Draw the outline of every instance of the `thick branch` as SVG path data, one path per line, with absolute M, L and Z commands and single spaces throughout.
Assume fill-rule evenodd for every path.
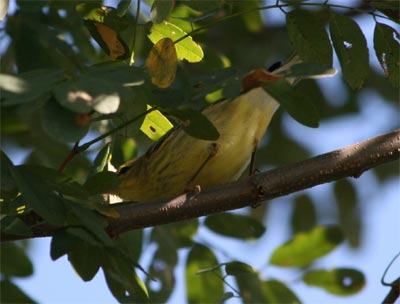
M 153 202 L 141 203 L 125 203 L 115 205 L 115 209 L 120 213 L 120 218 L 109 219 L 109 225 L 107 229 L 111 236 L 115 236 L 130 230 L 170 223 L 249 206 L 257 206 L 260 202 L 285 195 L 321 184 L 337 180 L 346 177 L 359 177 L 363 172 L 379 165 L 399 159 L 400 153 L 400 129 L 326 154 L 324 154 L 307 160 L 282 167 L 249 177 L 243 180 L 207 189 L 198 193 L 188 193 L 172 199 L 166 199 Z M 53 235 L 57 228 L 46 226 L 35 226 L 33 237 Z M 1 233 L 1 241 L 20 239 L 21 237 Z M 32 225 L 35 219 L 26 215 L 24 220 Z

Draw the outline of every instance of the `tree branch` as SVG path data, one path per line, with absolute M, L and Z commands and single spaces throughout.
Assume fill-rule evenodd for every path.
M 120 213 L 120 218 L 109 218 L 107 230 L 113 238 L 126 231 L 176 222 L 225 211 L 251 206 L 255 207 L 263 201 L 282 196 L 318 185 L 348 177 L 359 177 L 363 172 L 379 165 L 400 159 L 400 129 L 395 131 L 375 137 L 359 143 L 300 162 L 288 165 L 246 178 L 242 180 L 206 189 L 197 193 L 186 193 L 175 198 L 143 203 L 124 203 L 115 205 L 115 210 Z M 59 229 L 48 225 L 38 225 L 33 228 L 33 237 L 49 236 Z M 38 217 L 31 214 L 21 215 L 22 220 L 31 226 L 37 223 Z M 1 241 L 14 240 L 28 237 L 17 236 L 1 233 Z

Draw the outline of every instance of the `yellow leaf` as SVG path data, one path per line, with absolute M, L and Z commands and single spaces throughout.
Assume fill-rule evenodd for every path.
M 170 86 L 174 80 L 176 72 L 177 64 L 177 55 L 173 41 L 169 38 L 163 38 L 156 43 L 151 50 L 149 55 L 146 60 L 146 64 L 149 74 L 151 78 L 151 82 L 156 86 L 160 88 L 166 88 Z

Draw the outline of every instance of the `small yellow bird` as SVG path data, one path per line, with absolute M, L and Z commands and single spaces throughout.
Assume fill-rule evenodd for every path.
M 202 112 L 213 124 L 220 134 L 219 138 L 215 141 L 202 140 L 189 136 L 179 127 L 174 128 L 167 135 L 154 145 L 142 156 L 126 163 L 120 167 L 117 173 L 121 183 L 110 192 L 125 200 L 134 201 L 149 201 L 181 194 L 187 190 L 199 186 L 203 188 L 229 182 L 238 179 L 249 164 L 252 156 L 267 129 L 272 117 L 279 106 L 278 102 L 261 87 L 255 87 L 243 93 L 236 98 L 223 100 L 207 106 Z M 272 74 L 276 75 L 288 70 L 294 65 L 300 63 L 299 56 L 293 56 L 288 62 L 275 70 Z

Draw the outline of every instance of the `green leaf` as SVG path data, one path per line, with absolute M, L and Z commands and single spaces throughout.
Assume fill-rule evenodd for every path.
M 131 0 L 122 0 L 118 3 L 117 10 L 117 15 L 120 17 L 124 16 L 129 10 L 129 8 L 131 4 Z
M 32 235 L 32 231 L 28 225 L 19 218 L 15 216 L 8 216 L 2 218 L 0 223 L 1 231 L 5 233 L 14 235 L 23 236 L 30 236 Z
M 238 11 L 246 12 L 247 13 L 241 15 L 242 18 L 245 24 L 248 31 L 251 32 L 256 33 L 261 31 L 263 27 L 263 23 L 260 12 L 261 11 L 256 8 L 259 8 L 261 4 L 262 3 L 258 0 L 249 0 L 245 1 L 235 1 L 234 4 L 238 6 Z
M 76 9 L 85 21 L 90 21 L 105 25 L 117 32 L 121 31 L 127 28 L 130 23 L 128 17 L 123 15 L 121 17 L 121 12 L 116 9 L 112 7 L 102 5 L 100 6 L 96 3 L 81 3 L 76 6 Z
M 337 72 L 336 70 L 330 67 L 325 64 L 315 63 L 300 63 L 292 66 L 289 70 L 284 73 L 285 78 L 291 78 L 308 79 L 319 78 L 330 77 L 336 74 Z
M 103 253 L 102 266 L 108 283 L 110 288 L 119 301 L 123 303 L 148 303 L 149 295 L 146 287 L 137 275 L 134 268 L 137 265 L 132 260 L 125 257 L 118 251 L 112 248 L 110 248 Z
M 120 89 L 118 85 L 100 78 L 87 74 L 75 80 L 65 82 L 54 88 L 53 92 L 56 99 L 62 106 L 74 112 L 81 113 L 87 113 L 93 110 L 103 114 L 115 113 L 117 111 L 120 104 L 120 98 L 118 93 Z
M 147 114 L 140 128 L 141 131 L 145 134 L 151 139 L 155 141 L 159 140 L 163 136 L 170 130 L 173 128 L 173 124 L 158 110 L 154 110 Z M 152 108 L 150 105 L 146 105 L 148 110 Z
M 152 24 L 151 32 L 148 36 L 154 45 L 160 40 L 167 37 L 175 41 L 185 36 L 187 34 L 178 27 L 171 23 L 166 21 L 159 24 Z M 193 38 L 189 36 L 175 44 L 177 55 L 179 60 L 185 59 L 189 62 L 197 62 L 201 61 L 204 55 L 202 48 L 196 43 L 191 39 Z
M 89 193 L 93 195 L 96 194 L 101 194 L 106 193 L 111 189 L 115 188 L 120 182 L 120 181 L 115 173 L 116 172 L 107 171 L 103 171 L 97 173 L 89 178 L 84 185 L 84 186 Z
M 180 120 L 183 130 L 189 135 L 196 138 L 206 140 L 217 140 L 219 137 L 219 133 L 215 126 L 210 122 L 208 118 L 198 111 L 186 106 L 181 106 L 177 108 L 165 110 L 167 114 Z
M 369 64 L 369 57 L 366 39 L 357 23 L 347 16 L 331 13 L 330 23 L 329 27 L 333 44 L 339 60 L 342 70 L 344 79 L 345 79 L 352 89 L 360 89 L 368 76 Z
M 169 15 L 172 11 L 175 5 L 175 0 L 155 0 L 152 5 L 151 10 L 151 19 L 153 23 L 157 24 L 162 22 L 166 20 Z
M 48 101 L 44 107 L 42 108 L 40 117 L 42 126 L 44 130 L 49 136 L 58 141 L 63 143 L 68 142 L 75 142 L 83 138 L 87 133 L 89 129 L 89 123 L 83 122 L 81 124 L 80 115 L 65 108 L 60 105 L 52 98 L 52 99 Z
M 332 66 L 332 50 L 328 36 L 323 26 L 316 18 L 313 14 L 308 11 L 302 10 L 294 10 L 286 14 L 286 24 L 289 38 L 294 47 L 304 62 L 319 63 L 327 64 L 328 66 Z
M 319 258 L 329 253 L 342 243 L 343 239 L 343 235 L 340 229 L 336 226 L 319 226 L 308 232 L 302 232 L 295 235 L 291 240 L 277 248 L 273 253 L 270 259 L 271 264 L 284 267 L 305 267 L 309 265 Z
M 247 272 L 243 273 L 238 273 L 235 275 L 235 279 L 244 303 L 266 303 L 266 299 L 264 293 L 261 280 L 259 276 L 259 273 L 255 272 Z
M 138 261 L 141 255 L 143 246 L 143 230 L 132 230 L 134 231 L 130 231 L 120 234 L 118 237 L 114 242 L 116 247 L 129 257 L 134 261 Z
M 296 120 L 300 123 L 306 126 L 315 128 L 319 126 L 319 116 L 317 110 L 312 102 L 309 97 L 304 95 L 297 91 L 285 80 L 281 79 L 271 84 L 266 85 L 264 88 L 276 101 L 280 103 L 283 108 Z
M 106 169 L 106 168 L 111 157 L 110 152 L 111 154 L 111 143 L 106 143 L 101 149 L 96 156 L 93 162 L 92 166 L 88 175 L 88 179 L 94 175 L 99 172 L 101 172 Z
M 50 251 L 50 255 L 53 260 L 56 260 L 65 254 L 66 254 L 72 251 L 78 244 L 82 242 L 82 240 L 76 236 L 72 234 L 69 233 L 67 228 L 67 230 L 62 230 L 55 233 L 52 238 L 51 243 Z
M 30 102 L 35 100 L 52 89 L 58 83 L 62 81 L 65 77 L 64 73 L 60 70 L 48 69 L 40 69 L 20 74 L 17 76 L 12 75 L 0 74 L 0 89 L 3 91 L 0 98 L 2 106 L 7 106 L 20 104 Z
M 119 167 L 126 162 L 132 159 L 134 159 L 138 152 L 138 147 L 136 141 L 132 138 L 123 138 L 117 137 L 113 142 L 112 151 L 112 155 L 111 162 L 114 167 L 117 168 Z
M 83 226 L 95 236 L 103 244 L 107 246 L 112 246 L 113 243 L 109 235 L 106 233 L 105 228 L 107 226 L 107 222 L 105 218 L 101 216 L 96 212 L 87 208 L 88 207 L 81 206 L 73 202 L 69 202 L 68 206 L 69 206 L 81 224 Z
M 306 284 L 322 288 L 328 292 L 332 294 L 343 296 L 347 296 L 355 294 L 359 292 L 365 285 L 365 278 L 363 274 L 359 271 L 354 269 L 346 268 L 335 268 L 337 269 L 327 270 L 320 269 L 307 271 L 303 276 L 303 280 Z
M 76 243 L 73 249 L 68 251 L 68 259 L 77 273 L 84 281 L 91 281 L 98 271 L 100 267 L 100 261 L 101 247 L 93 246 L 85 242 L 81 242 L 77 244 Z
M 253 268 L 249 265 L 245 263 L 237 261 L 233 261 L 225 264 L 225 270 L 227 274 L 227 275 L 231 275 L 235 276 L 240 275 L 251 273 L 255 273 L 254 272 Z
M 357 196 L 356 191 L 352 183 L 350 183 L 347 179 L 343 179 L 334 183 L 334 192 L 339 213 L 339 222 L 345 236 L 349 243 L 353 247 L 358 247 L 360 244 L 361 232 L 363 231 L 362 226 L 359 208 L 357 202 Z
M 375 27 L 374 34 L 374 47 L 377 58 L 381 65 L 384 71 L 385 75 L 393 86 L 399 88 L 400 86 L 400 76 L 399 78 L 400 70 L 399 68 L 400 64 L 399 60 L 400 44 L 400 35 L 396 30 L 389 26 L 385 24 L 377 22 Z
M 14 179 L 10 170 L 10 169 L 13 165 L 7 156 L 2 150 L 0 153 L 0 195 L 2 199 L 9 198 L 13 198 L 17 196 L 18 192 L 17 185 Z
M 296 197 L 294 201 L 294 207 L 291 219 L 292 228 L 294 232 L 307 231 L 311 230 L 316 224 L 317 220 L 316 210 L 312 200 L 310 196 L 306 195 L 301 195 Z
M 280 281 L 272 279 L 272 280 L 263 281 L 262 286 L 266 300 L 266 303 L 302 303 L 292 290 L 287 287 L 287 285 Z
M 196 274 L 199 270 L 217 265 L 218 261 L 212 251 L 203 245 L 196 244 L 190 251 L 187 259 L 185 275 L 186 277 L 186 285 L 187 299 L 189 303 L 215 302 L 224 296 L 224 289 L 222 280 L 218 277 L 222 277 L 220 269 L 216 270 L 214 274 L 209 272 L 200 274 Z
M 17 303 L 15 304 L 22 303 L 37 303 L 27 295 L 16 285 L 12 282 L 6 279 L 2 279 L 1 281 L 0 279 L 0 290 L 2 291 L 0 294 L 0 302 L 3 303 Z
M 135 67 L 127 65 L 118 64 L 111 62 L 114 64 L 106 65 L 95 65 L 91 67 L 89 71 L 86 75 L 91 79 L 100 79 L 106 82 L 110 82 L 127 87 L 135 87 L 143 85 L 145 81 L 146 76 L 142 68 Z
M 226 236 L 241 239 L 256 239 L 262 236 L 266 230 L 264 226 L 257 220 L 251 217 L 247 216 L 230 213 L 223 213 L 218 215 L 208 216 L 205 221 L 205 226 L 214 232 Z
M 2 243 L 0 246 L 0 252 L 1 256 L 0 263 L 0 270 L 2 275 L 9 277 L 27 277 L 33 274 L 33 265 L 29 258 L 26 254 L 23 248 L 14 243 L 9 242 L 7 243 Z
M 42 217 L 51 224 L 58 226 L 62 226 L 65 219 L 65 209 L 62 199 L 54 193 L 54 189 L 35 171 L 35 167 L 25 166 L 19 166 L 17 167 L 10 167 L 12 174 L 27 205 L 31 207 Z
M 193 245 L 193 241 L 192 240 L 198 231 L 199 225 L 198 219 L 193 220 L 180 222 L 164 225 L 161 227 L 156 227 L 153 229 L 151 239 L 161 244 L 161 243 L 166 244 L 168 241 L 169 245 L 166 249 L 166 254 L 170 254 L 171 250 L 176 250 L 176 248 L 187 247 Z

